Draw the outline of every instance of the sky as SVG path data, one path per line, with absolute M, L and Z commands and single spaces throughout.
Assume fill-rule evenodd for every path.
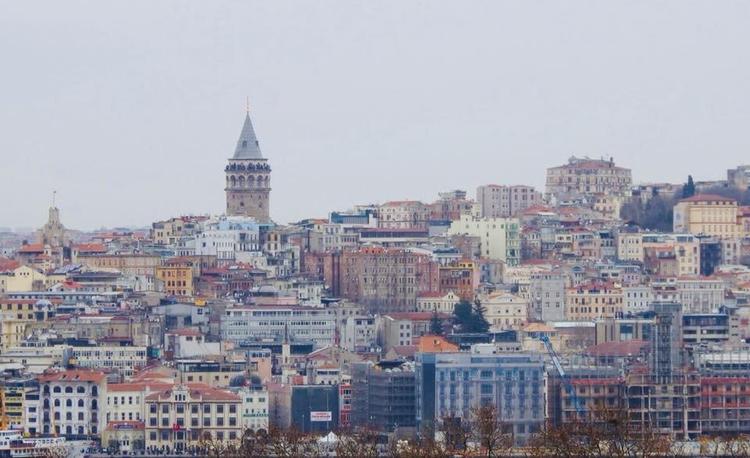
M 247 97 L 262 151 L 273 168 L 271 210 L 274 221 L 285 223 L 363 204 L 398 199 L 436 200 L 438 192 L 462 188 L 473 196 L 478 185 L 491 183 L 544 185 L 545 168 L 564 163 L 571 155 L 614 158 L 617 164 L 632 168 L 634 181 L 684 182 L 690 173 L 698 180 L 724 178 L 727 169 L 750 161 L 750 1 L 444 1 L 440 0 L 240 1 L 0 1 L 0 227 L 41 227 L 55 189 L 64 225 L 78 229 L 142 225 L 181 214 L 216 214 L 224 211 L 224 165 L 233 152 L 242 125 Z

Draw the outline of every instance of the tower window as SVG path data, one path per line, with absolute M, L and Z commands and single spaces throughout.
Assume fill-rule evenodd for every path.
M 242 145 L 243 148 L 247 147 L 247 140 L 243 140 Z

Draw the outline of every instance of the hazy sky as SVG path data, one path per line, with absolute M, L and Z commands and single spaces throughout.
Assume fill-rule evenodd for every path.
M 0 226 L 40 226 L 45 220 L 52 190 L 57 188 L 64 225 L 74 228 L 145 224 L 175 215 L 224 211 L 224 167 L 240 133 L 246 96 L 250 97 L 254 122 L 263 152 L 273 166 L 271 212 L 275 220 L 283 223 L 363 203 L 409 198 L 432 201 L 439 191 L 460 188 L 473 194 L 477 185 L 489 183 L 543 185 L 546 167 L 563 163 L 571 155 L 614 156 L 617 163 L 632 168 L 635 181 L 660 180 L 683 181 L 689 172 L 699 179 L 721 179 L 729 168 L 750 160 L 750 1 L 485 1 L 173 1 L 0 1 Z

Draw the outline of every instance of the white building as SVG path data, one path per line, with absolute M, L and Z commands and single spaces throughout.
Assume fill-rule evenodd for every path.
M 245 341 L 283 341 L 286 335 L 292 341 L 310 341 L 318 348 L 333 344 L 335 339 L 336 317 L 336 310 L 321 308 L 290 306 L 249 306 L 247 307 L 235 307 L 226 309 L 221 319 L 221 334 L 223 339 L 237 343 Z
M 445 294 L 435 293 L 426 293 L 420 294 L 417 298 L 417 310 L 421 312 L 434 312 L 452 314 L 456 304 L 462 300 L 452 290 Z
M 72 356 L 75 361 L 75 365 L 84 368 L 115 370 L 128 379 L 138 370 L 146 365 L 147 360 L 146 347 L 136 346 L 76 346 L 72 348 Z
M 447 235 L 466 235 L 478 237 L 480 241 L 480 257 L 503 261 L 509 266 L 517 265 L 520 260 L 520 236 L 518 219 L 512 218 L 477 218 L 464 213 L 459 220 L 452 222 Z
M 533 319 L 543 321 L 558 321 L 565 319 L 565 290 L 567 283 L 567 279 L 565 275 L 560 273 L 544 272 L 539 272 L 531 275 L 529 287 L 529 297 L 530 307 L 529 314 Z
M 648 309 L 650 305 L 654 300 L 654 291 L 649 285 L 636 285 L 623 287 L 623 309 L 625 313 L 634 313 L 644 311 Z
M 242 402 L 241 409 L 241 426 L 243 430 L 259 431 L 260 430 L 268 431 L 269 424 L 268 399 L 268 392 L 265 388 L 259 389 L 244 387 L 236 392 L 241 398 Z
M 511 329 L 519 329 L 526 323 L 528 315 L 528 301 L 520 296 L 503 291 L 480 297 L 481 304 L 485 309 L 485 317 L 489 323 L 491 331 L 497 331 Z
M 683 305 L 683 314 L 706 313 L 712 313 L 720 307 L 724 302 L 724 281 L 717 279 L 695 277 L 697 278 L 678 278 L 676 281 L 677 292 L 679 296 L 679 300 Z
M 37 433 L 61 435 L 67 438 L 86 436 L 92 437 L 100 435 L 105 425 L 105 418 L 103 412 L 103 402 L 106 397 L 107 384 L 104 372 L 85 370 L 66 370 L 42 375 L 39 379 L 40 384 L 39 411 L 49 413 L 39 417 Z
M 197 234 L 195 238 L 195 255 L 200 256 L 216 256 L 218 261 L 235 261 L 237 252 L 260 252 L 259 224 L 253 218 L 238 216 L 222 216 L 205 222 L 203 231 Z
M 349 351 L 353 352 L 368 351 L 375 347 L 377 338 L 377 329 L 375 317 L 371 316 L 348 316 L 343 321 L 340 332 L 341 338 L 341 346 Z

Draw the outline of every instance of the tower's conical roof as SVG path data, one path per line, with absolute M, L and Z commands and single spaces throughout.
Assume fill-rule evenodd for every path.
M 255 134 L 251 120 L 248 112 L 244 121 L 243 127 L 234 154 L 233 159 L 262 159 L 263 157 L 259 147 L 259 143 Z

